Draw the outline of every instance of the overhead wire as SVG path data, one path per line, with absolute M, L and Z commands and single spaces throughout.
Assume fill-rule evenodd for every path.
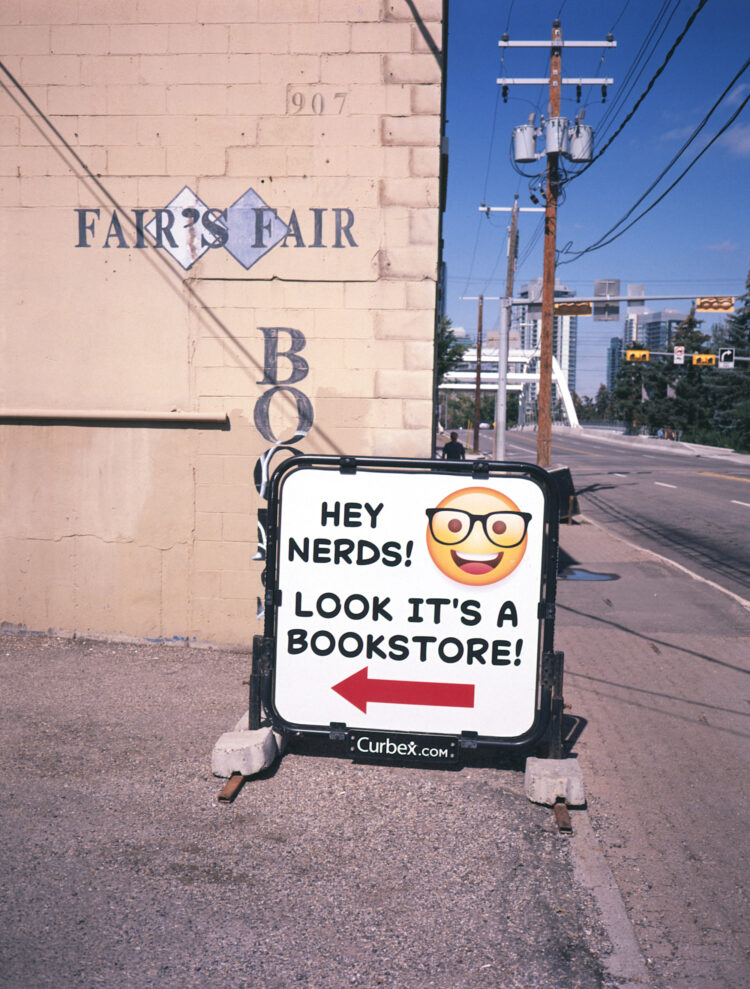
M 490 171 L 493 156 L 495 135 L 501 90 L 497 86 L 493 115 L 493 119 L 485 173 L 482 204 L 486 204 L 488 192 Z M 480 213 L 472 258 L 463 295 L 468 291 L 468 287 L 473 277 L 476 258 L 481 232 L 482 221 Z M 506 235 L 499 249 L 493 266 L 489 274 L 484 281 L 483 294 L 492 280 L 508 243 L 508 235 L 506 227 Z M 509 32 L 510 22 L 515 0 L 511 0 L 506 21 L 505 34 Z M 505 58 L 504 49 L 501 56 L 500 72 L 502 76 Z M 493 226 L 491 215 L 488 207 L 485 216 L 486 220 Z
M 610 33 L 614 33 L 614 30 L 630 4 L 631 0 L 625 0 L 625 3 L 617 17 L 613 23 L 610 29 Z
M 482 205 L 486 204 L 492 158 L 499 105 L 500 89 L 496 86 L 496 93 L 490 139 L 488 150 L 482 201 Z M 482 217 L 479 213 L 477 220 L 476 232 L 473 249 L 465 286 L 462 294 L 466 295 L 472 280 L 482 227 Z M 510 8 L 506 24 L 506 34 L 510 21 L 510 16 L 515 0 L 511 0 Z M 501 68 L 504 63 L 505 53 L 503 52 L 501 58 Z M 485 217 L 489 218 L 489 209 Z
M 616 233 L 614 233 L 656 186 L 698 135 L 714 112 L 740 77 L 750 66 L 749 58 L 734 77 L 697 127 L 675 156 L 638 200 L 634 203 L 630 210 L 596 241 L 580 251 L 572 252 L 562 249 L 561 254 L 571 254 L 575 255 L 565 260 L 558 261 L 558 265 L 571 263 L 585 254 L 593 252 L 611 243 L 622 235 L 660 203 L 675 187 L 737 118 L 750 100 L 749 93 L 737 109 L 662 194 L 657 197 L 653 202 L 629 223 Z
M 663 0 L 661 7 L 652 22 L 623 78 L 620 83 L 614 97 L 609 103 L 599 123 L 598 131 L 601 137 L 608 132 L 621 108 L 630 95 L 640 79 L 680 5 L 681 0 Z M 661 24 L 661 33 L 655 38 L 656 33 Z
M 709 0 L 699 0 L 698 4 L 691 14 L 685 26 L 672 45 L 661 64 L 638 99 L 628 115 L 624 119 L 616 131 L 597 154 L 577 172 L 569 177 L 568 181 L 572 181 L 587 171 L 607 150 L 633 117 L 674 55 L 678 47 L 692 26 L 697 16 Z

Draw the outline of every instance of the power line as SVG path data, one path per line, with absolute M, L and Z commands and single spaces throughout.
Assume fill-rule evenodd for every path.
M 558 265 L 569 264 L 578 259 L 585 254 L 590 253 L 612 243 L 644 217 L 667 196 L 716 141 L 731 125 L 736 119 L 750 100 L 749 94 L 736 111 L 663 193 L 652 203 L 621 230 L 607 240 L 603 239 L 619 225 L 632 211 L 638 203 L 616 224 L 596 242 L 588 247 L 578 252 L 568 260 L 558 261 Z M 653 186 L 637 202 L 641 202 L 653 187 Z M 744 68 L 750 63 L 749 59 Z M 562 253 L 566 253 L 564 248 Z
M 630 0 L 626 0 L 624 5 L 617 17 L 613 23 L 610 29 L 610 33 L 613 33 L 615 28 L 624 14 L 630 4 Z
M 497 120 L 500 92 L 499 87 L 496 87 L 495 100 L 492 125 L 488 152 L 483 194 L 483 202 L 486 202 L 489 179 Z
M 700 133 L 714 112 L 740 77 L 750 65 L 750 59 L 748 59 L 725 88 L 698 126 L 693 131 L 691 135 L 647 189 L 625 214 L 596 241 L 590 246 L 590 250 L 596 248 L 602 240 L 615 230 L 630 216 L 637 207 L 656 186 Z
M 680 0 L 664 0 L 623 79 L 622 83 L 617 92 L 602 116 L 599 127 L 600 138 L 604 137 L 610 128 L 614 125 L 617 114 L 636 86 L 668 28 L 680 4 Z M 656 31 L 664 20 L 660 34 L 655 38 Z
M 688 19 L 684 28 L 671 47 L 662 63 L 635 104 L 632 109 L 612 136 L 597 154 L 581 169 L 567 180 L 570 181 L 585 173 L 605 152 L 619 135 L 638 110 L 640 106 L 653 87 L 657 80 L 664 70 L 700 12 L 709 0 L 699 0 L 698 6 L 694 10 Z

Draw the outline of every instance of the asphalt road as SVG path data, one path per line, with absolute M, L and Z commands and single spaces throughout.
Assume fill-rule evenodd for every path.
M 656 552 L 745 599 L 750 601 L 750 456 L 743 457 L 705 448 L 687 449 L 686 445 L 654 440 L 643 446 L 614 439 L 597 438 L 588 433 L 583 438 L 565 430 L 552 430 L 552 464 L 570 468 L 582 512 L 608 530 Z M 529 429 L 507 433 L 506 452 L 508 459 L 536 463 L 536 433 Z M 486 455 L 492 451 L 492 430 L 480 431 L 480 451 Z

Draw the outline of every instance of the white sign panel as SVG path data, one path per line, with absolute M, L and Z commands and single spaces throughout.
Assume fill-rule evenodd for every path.
M 278 541 L 274 709 L 281 721 L 298 727 L 343 724 L 350 728 L 454 734 L 476 732 L 479 736 L 516 738 L 533 728 L 536 709 L 545 498 L 539 485 L 525 476 L 491 477 L 478 481 L 463 475 L 358 470 L 350 474 L 328 469 L 296 469 L 282 479 Z

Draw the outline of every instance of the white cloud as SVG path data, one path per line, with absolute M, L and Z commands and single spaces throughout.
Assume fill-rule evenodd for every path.
M 695 128 L 692 124 L 686 126 L 672 129 L 663 133 L 660 140 L 666 142 L 671 141 L 683 141 L 687 138 L 694 132 Z
M 706 249 L 709 250 L 724 253 L 732 252 L 740 249 L 741 245 L 728 240 L 723 241 L 718 243 L 706 245 Z
M 726 105 L 731 106 L 737 106 L 741 102 L 742 98 L 747 91 L 750 90 L 750 84 L 743 83 L 737 86 L 729 95 L 726 100 Z
M 740 124 L 734 126 L 719 139 L 721 144 L 731 153 L 741 157 L 750 157 L 750 124 Z

